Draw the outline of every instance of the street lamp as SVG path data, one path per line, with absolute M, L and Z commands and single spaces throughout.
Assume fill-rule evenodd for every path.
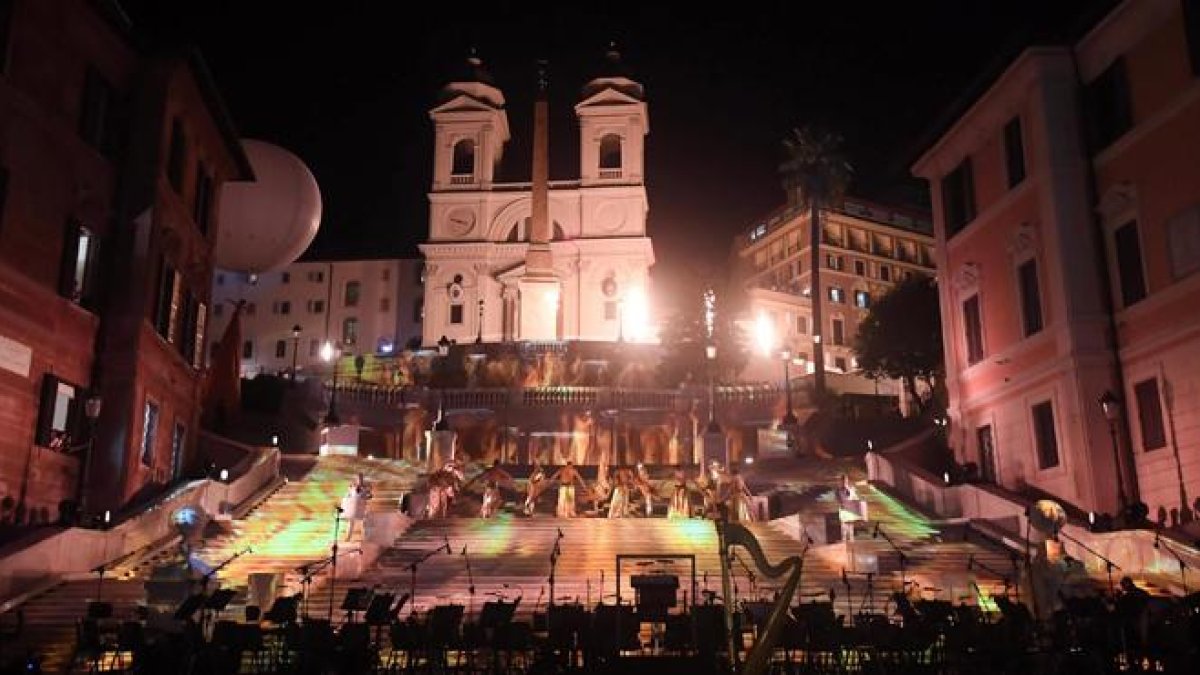
M 336 401 L 338 382 L 338 358 L 341 354 L 341 350 L 340 345 L 330 341 L 326 341 L 321 349 L 321 358 L 328 364 L 332 364 L 333 370 L 333 378 L 329 409 L 325 419 L 326 424 L 330 426 L 335 426 L 340 424 L 336 409 Z
M 484 319 L 484 315 L 485 305 L 484 301 L 481 297 L 478 301 L 478 328 L 477 337 L 475 343 L 478 344 L 482 344 L 482 334 Z
M 710 343 L 705 348 L 707 360 L 709 380 L 709 421 L 707 427 L 707 433 L 720 433 L 721 430 L 716 418 L 715 383 L 715 361 L 717 354 L 717 345 Z
M 88 485 L 96 432 L 96 424 L 102 408 L 102 400 L 100 396 L 94 395 L 86 399 L 84 411 L 89 423 L 88 438 L 82 459 L 82 464 L 77 485 L 77 496 L 76 501 L 78 512 L 77 516 L 80 523 L 87 524 L 87 499 Z
M 1104 416 L 1108 423 L 1112 448 L 1114 456 L 1114 466 L 1117 483 L 1117 493 L 1120 516 L 1124 516 L 1128 506 L 1127 498 L 1124 489 L 1124 482 L 1117 435 L 1117 425 L 1122 414 L 1120 400 L 1111 391 L 1105 390 L 1098 399 Z
M 789 349 L 784 348 L 780 352 L 780 357 L 783 362 L 784 368 L 784 384 L 786 400 L 786 413 L 782 420 L 782 425 L 790 428 L 795 426 L 798 422 L 793 410 L 792 392 L 791 391 L 789 366 L 792 359 L 792 355 Z
M 291 380 L 294 382 L 296 378 L 297 368 L 297 363 L 300 338 L 302 330 L 301 325 L 297 324 L 292 327 L 293 353 L 293 359 L 291 373 Z

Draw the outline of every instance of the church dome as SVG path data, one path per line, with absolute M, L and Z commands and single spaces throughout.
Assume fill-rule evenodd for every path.
M 504 107 L 504 98 L 491 74 L 484 66 L 482 61 L 473 51 L 455 70 L 439 95 L 439 102 L 444 102 L 452 99 L 460 95 L 465 95 L 497 108 Z
M 294 262 L 312 242 L 320 224 L 322 208 L 321 196 L 316 180 L 305 164 L 297 156 L 275 145 L 257 140 L 243 139 L 242 143 L 257 180 L 244 182 L 228 182 L 223 185 L 220 203 L 220 223 L 214 254 L 216 266 L 228 270 L 258 273 L 280 268 Z
M 621 54 L 614 45 L 610 45 L 601 64 L 596 70 L 594 77 L 583 87 L 582 98 L 586 99 L 606 89 L 613 89 L 639 100 L 644 100 L 644 87 L 632 78 L 629 69 L 621 58 Z

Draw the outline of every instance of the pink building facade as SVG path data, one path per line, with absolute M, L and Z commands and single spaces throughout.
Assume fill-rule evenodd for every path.
M 1146 502 L 1152 519 L 1160 512 L 1185 521 L 1200 490 L 1200 310 L 1200 148 L 1200 8 L 1178 0 L 1126 0 L 1069 44 L 1028 47 L 958 116 L 913 166 L 914 174 L 931 182 L 951 416 L 950 440 L 959 462 L 977 462 L 982 478 L 1010 489 L 1044 491 L 1084 509 L 1116 513 L 1125 503 Z M 1100 400 L 1117 399 L 1107 416 Z

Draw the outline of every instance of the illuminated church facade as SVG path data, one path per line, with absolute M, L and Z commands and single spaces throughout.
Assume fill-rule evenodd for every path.
M 428 238 L 420 247 L 425 258 L 423 343 L 432 346 L 444 337 L 459 342 L 553 341 L 558 340 L 609 341 L 639 339 L 654 252 L 646 233 L 647 198 L 644 180 L 644 139 L 650 129 L 643 87 L 623 73 L 617 52 L 609 52 L 605 72 L 588 82 L 574 108 L 578 123 L 580 167 L 578 180 L 548 180 L 548 106 L 543 78 L 535 104 L 532 179 L 529 183 L 495 182 L 495 172 L 510 135 L 504 96 L 477 58 L 468 59 L 466 71 L 443 88 L 437 103 L 430 111 L 435 137 Z

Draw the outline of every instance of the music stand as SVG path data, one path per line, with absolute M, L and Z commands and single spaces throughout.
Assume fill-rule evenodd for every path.
M 365 609 L 364 621 L 370 625 L 385 625 L 390 624 L 393 615 L 391 611 L 396 596 L 392 593 L 379 593 L 371 596 L 369 606 Z
M 263 617 L 267 621 L 281 625 L 294 623 L 297 618 L 298 605 L 302 595 L 289 596 L 276 598 L 271 607 Z
M 512 602 L 507 602 L 502 600 L 486 601 L 479 616 L 479 623 L 482 629 L 494 629 L 511 623 L 517 607 L 520 602 L 520 597 Z
M 232 589 L 221 588 L 214 591 L 212 595 L 206 601 L 203 606 L 204 611 L 208 613 L 208 620 L 211 621 L 214 615 L 218 618 L 221 613 L 225 610 L 231 600 L 235 597 L 237 592 Z
M 342 611 L 346 612 L 349 623 L 355 623 L 355 613 L 366 611 L 372 602 L 373 590 L 366 587 L 352 587 L 346 591 L 341 607 Z
M 206 595 L 202 593 L 197 593 L 191 595 L 184 600 L 176 610 L 173 615 L 174 620 L 186 621 L 190 621 L 197 610 L 201 609 L 204 605 L 207 599 Z

